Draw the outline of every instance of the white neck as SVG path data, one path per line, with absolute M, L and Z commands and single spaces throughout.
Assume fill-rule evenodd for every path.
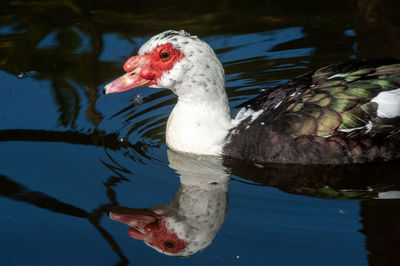
M 178 102 L 170 114 L 167 125 L 166 136 L 167 144 L 171 149 L 182 152 L 210 155 L 218 155 L 222 153 L 222 148 L 226 142 L 226 138 L 229 130 L 232 126 L 228 102 L 223 83 L 219 82 L 214 84 L 214 89 L 203 84 L 180 84 L 183 86 L 192 85 L 196 85 L 190 94 L 179 93 L 179 88 L 176 88 L 178 96 Z
M 166 134 L 167 144 L 171 149 L 182 152 L 210 155 L 219 155 L 225 142 L 229 130 L 232 126 L 227 96 L 225 90 L 225 80 L 223 67 L 210 46 L 197 38 L 183 38 L 182 41 L 188 44 L 178 43 L 176 44 L 185 56 L 178 62 L 174 66 L 171 70 L 163 74 L 161 78 L 157 80 L 158 86 L 171 89 L 178 97 L 178 102 L 174 108 L 168 120 Z

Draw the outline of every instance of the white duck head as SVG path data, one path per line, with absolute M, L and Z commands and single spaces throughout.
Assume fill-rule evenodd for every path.
M 105 94 L 125 91 L 137 87 L 145 86 L 159 88 L 168 88 L 178 96 L 178 103 L 174 108 L 168 120 L 166 136 L 168 146 L 172 149 L 177 151 L 200 154 L 217 155 L 221 154 L 222 149 L 229 131 L 233 126 L 230 115 L 227 96 L 225 90 L 224 69 L 211 47 L 204 41 L 183 31 L 165 31 L 153 37 L 140 48 L 138 55 L 128 59 L 124 65 L 124 69 L 127 73 L 105 86 Z
M 192 36 L 184 31 L 173 31 L 169 30 L 161 33 L 148 40 L 140 49 L 137 56 L 132 57 L 127 60 L 124 65 L 124 69 L 127 73 L 120 78 L 107 85 L 104 90 L 105 94 L 125 91 L 140 86 L 145 86 L 159 88 L 167 88 L 171 90 L 181 99 L 188 101 L 196 101 L 209 100 L 210 96 L 225 95 L 224 84 L 224 72 L 223 67 L 210 46 L 196 36 Z

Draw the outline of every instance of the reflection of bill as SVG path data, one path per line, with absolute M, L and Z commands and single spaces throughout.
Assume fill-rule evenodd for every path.
M 158 251 L 167 255 L 180 256 L 188 256 L 202 250 L 210 244 L 225 220 L 227 208 L 228 184 L 229 176 L 218 158 L 205 158 L 179 154 L 168 150 L 168 156 L 170 163 L 170 167 L 176 170 L 180 176 L 181 185 L 174 197 L 167 205 L 159 205 L 146 209 L 136 209 L 121 207 L 113 209 L 109 214 L 110 218 L 130 226 L 128 233 L 134 239 L 141 240 Z

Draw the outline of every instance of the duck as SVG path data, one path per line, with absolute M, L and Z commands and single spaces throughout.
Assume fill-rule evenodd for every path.
M 184 153 L 215 156 L 229 160 L 238 160 L 260 165 L 271 163 L 294 164 L 318 164 L 325 165 L 354 164 L 395 160 L 400 159 L 400 61 L 396 59 L 357 59 L 342 63 L 336 63 L 304 74 L 279 86 L 266 90 L 240 106 L 240 111 L 232 119 L 225 87 L 225 76 L 223 66 L 214 51 L 205 41 L 184 31 L 167 30 L 152 37 L 140 47 L 137 55 L 130 58 L 123 64 L 125 74 L 105 86 L 103 92 L 107 94 L 123 92 L 138 87 L 167 88 L 177 95 L 178 100 L 169 116 L 166 127 L 166 143 L 169 149 Z
M 108 218 L 129 226 L 128 233 L 133 239 L 141 240 L 147 245 L 162 254 L 170 256 L 187 257 L 203 250 L 210 245 L 225 221 L 228 207 L 228 191 L 229 175 L 218 158 L 204 156 L 200 158 L 168 150 L 167 153 L 171 168 L 177 171 L 180 177 L 180 186 L 173 198 L 168 204 L 161 204 L 144 209 L 119 206 L 110 210 Z

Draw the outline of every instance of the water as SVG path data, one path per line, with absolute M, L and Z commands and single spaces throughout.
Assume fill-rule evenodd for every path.
M 100 93 L 105 84 L 122 74 L 122 64 L 151 36 L 166 29 L 184 29 L 205 39 L 216 51 L 226 70 L 227 88 L 233 114 L 239 110 L 235 106 L 255 96 L 261 90 L 281 84 L 289 79 L 318 67 L 355 58 L 400 57 L 400 27 L 397 1 L 318 1 L 267 1 L 259 2 L 172 1 L 160 3 L 156 1 L 128 1 L 116 3 L 110 1 L 77 3 L 71 1 L 55 2 L 29 2 L 3 1 L 0 5 L 0 78 L 1 82 L 0 121 L 0 265 L 160 265 L 233 265 L 399 265 L 400 259 L 398 252 L 400 212 L 398 199 L 377 199 L 379 193 L 398 189 L 398 163 L 328 169 L 269 166 L 263 169 L 182 156 L 169 152 L 165 144 L 165 122 L 176 100 L 170 91 L 145 88 L 140 88 L 123 93 L 104 96 Z M 186 210 L 195 210 L 202 201 L 219 202 L 219 206 L 209 207 L 219 215 L 204 213 L 200 216 L 213 222 L 216 229 L 208 231 L 209 241 L 202 251 L 183 259 L 164 255 L 128 235 L 129 226 L 110 219 L 108 213 L 118 206 L 132 209 L 171 204 L 185 196 Z M 397 198 L 396 193 L 384 195 Z

